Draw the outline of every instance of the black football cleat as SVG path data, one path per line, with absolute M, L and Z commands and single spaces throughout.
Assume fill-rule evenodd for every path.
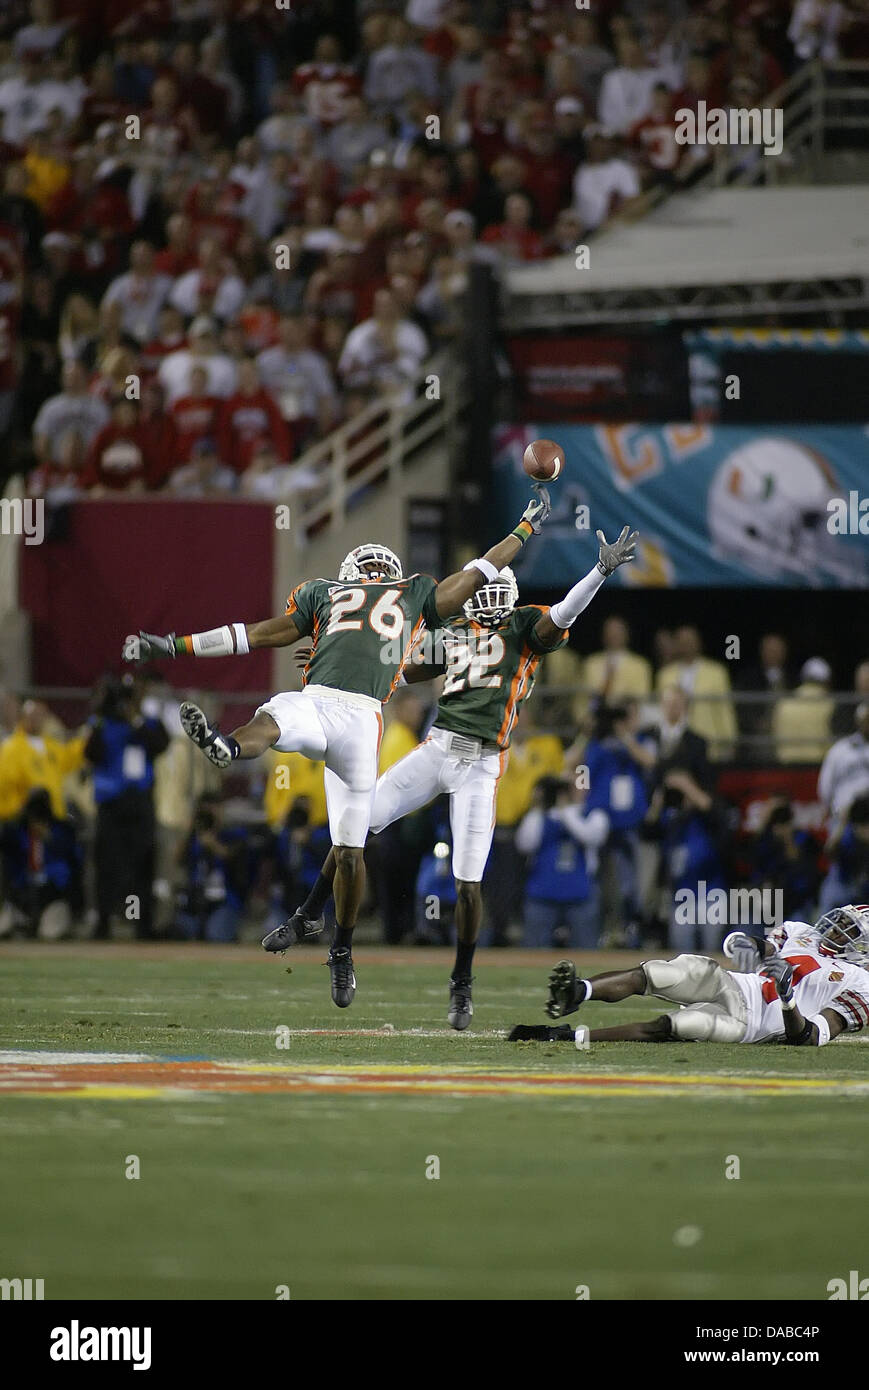
M 348 1008 L 354 1000 L 356 988 L 356 980 L 351 951 L 348 947 L 338 948 L 332 947 L 329 952 L 327 963 L 330 970 L 332 999 L 338 1008 Z
M 564 960 L 557 963 L 549 977 L 549 993 L 545 1008 L 546 1014 L 553 1019 L 565 1016 L 576 1011 L 585 997 L 584 985 L 577 979 L 575 966 L 571 961 Z
M 532 1041 L 548 1042 L 569 1041 L 574 1040 L 574 1030 L 568 1025 L 553 1027 L 546 1025 L 516 1025 L 508 1035 L 507 1041 L 521 1042 Z
M 468 976 L 451 978 L 449 987 L 450 999 L 448 1017 L 448 1021 L 453 1030 L 462 1031 L 468 1027 L 473 1015 L 472 990 L 472 977 Z
M 180 706 L 179 715 L 182 726 L 187 735 L 215 765 L 222 769 L 229 767 L 233 760 L 231 749 L 225 738 L 221 735 L 217 726 L 211 724 L 202 710 L 196 705 L 190 702 L 185 702 Z
M 273 953 L 282 953 L 293 945 L 314 939 L 321 934 L 325 926 L 325 916 L 321 914 L 317 919 L 308 919 L 298 908 L 288 920 L 265 936 L 261 943 L 265 951 Z

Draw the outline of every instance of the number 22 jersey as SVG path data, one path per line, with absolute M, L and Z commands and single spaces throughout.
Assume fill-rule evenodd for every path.
M 536 623 L 549 609 L 533 605 L 525 605 L 515 609 L 497 628 L 486 627 L 473 621 L 456 622 L 441 631 L 445 656 L 446 680 L 434 723 L 436 727 L 495 744 L 501 749 L 508 748 L 521 703 L 531 694 L 541 658 L 548 652 L 556 650 L 568 641 L 568 632 L 562 630 L 550 646 L 544 646 L 534 634 Z

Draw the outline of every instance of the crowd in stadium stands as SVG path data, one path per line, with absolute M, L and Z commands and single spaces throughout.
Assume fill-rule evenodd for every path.
M 481 260 L 497 267 L 573 251 L 615 213 L 641 209 L 650 189 L 690 181 L 709 155 L 705 148 L 676 143 L 674 112 L 681 107 L 757 104 L 798 64 L 815 56 L 866 55 L 869 22 L 866 0 L 659 0 L 601 0 L 592 14 L 568 0 L 411 0 L 407 3 L 259 3 L 255 0 L 8 0 L 0 18 L 0 437 L 8 441 L 3 467 L 28 471 L 30 493 L 52 499 L 162 489 L 187 498 L 227 494 L 276 499 L 315 487 L 317 477 L 292 469 L 301 451 L 380 391 L 408 399 L 425 356 L 458 333 L 470 265 Z
M 710 895 L 739 886 L 777 890 L 784 915 L 802 917 L 842 901 L 869 900 L 869 660 L 858 664 L 846 699 L 833 699 L 828 664 L 815 656 L 794 672 L 784 636 L 768 633 L 733 691 L 726 664 L 703 657 L 694 627 L 656 633 L 657 668 L 631 648 L 627 624 L 614 614 L 602 624 L 603 649 L 581 658 L 570 646 L 546 658 L 543 684 L 522 714 L 498 794 L 495 834 L 485 881 L 485 944 L 642 944 L 664 938 L 672 949 L 716 949 L 724 930 L 711 911 L 694 924 L 677 911 L 683 890 Z M 100 682 L 87 723 L 69 732 L 41 702 L 0 691 L 0 938 L 15 933 L 51 940 L 70 935 L 106 938 L 120 934 L 230 941 L 276 923 L 305 897 L 329 848 L 323 768 L 297 754 L 273 754 L 230 775 L 218 772 L 180 731 L 177 697 L 159 674 L 145 672 Z M 386 942 L 449 940 L 454 902 L 448 808 L 440 800 L 368 840 L 370 904 Z M 388 706 L 381 771 L 416 746 L 434 718 L 435 687 L 401 687 Z M 751 794 L 751 812 L 726 795 L 720 773 L 733 764 L 781 769 Z M 791 795 L 785 776 L 789 766 L 804 773 L 802 796 Z

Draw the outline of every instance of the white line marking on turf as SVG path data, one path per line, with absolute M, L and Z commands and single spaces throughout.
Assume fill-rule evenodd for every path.
M 390 1026 L 383 1026 L 375 1028 L 346 1029 L 338 1028 L 290 1028 L 290 1036 L 313 1036 L 403 1038 L 437 1038 L 457 1036 L 457 1032 L 451 1028 L 427 1030 L 419 1028 L 415 1029 L 397 1029 Z M 198 1030 L 217 1035 L 259 1037 L 274 1037 L 274 1029 L 260 1029 L 256 1030 L 211 1028 Z M 466 1037 L 487 1038 L 503 1038 L 506 1030 L 477 1030 L 466 1033 Z
M 154 1060 L 153 1055 L 134 1053 L 73 1052 L 60 1052 L 42 1051 L 36 1052 L 14 1051 L 0 1051 L 0 1064 L 15 1063 L 30 1065 L 78 1065 L 96 1063 L 112 1063 L 123 1064 L 133 1062 L 150 1062 Z

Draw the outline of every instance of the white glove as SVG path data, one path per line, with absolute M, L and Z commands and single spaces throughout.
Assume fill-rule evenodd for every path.
M 725 938 L 722 949 L 725 956 L 732 961 L 737 973 L 755 973 L 761 962 L 761 954 L 755 940 L 743 932 L 736 931 L 731 933 Z

